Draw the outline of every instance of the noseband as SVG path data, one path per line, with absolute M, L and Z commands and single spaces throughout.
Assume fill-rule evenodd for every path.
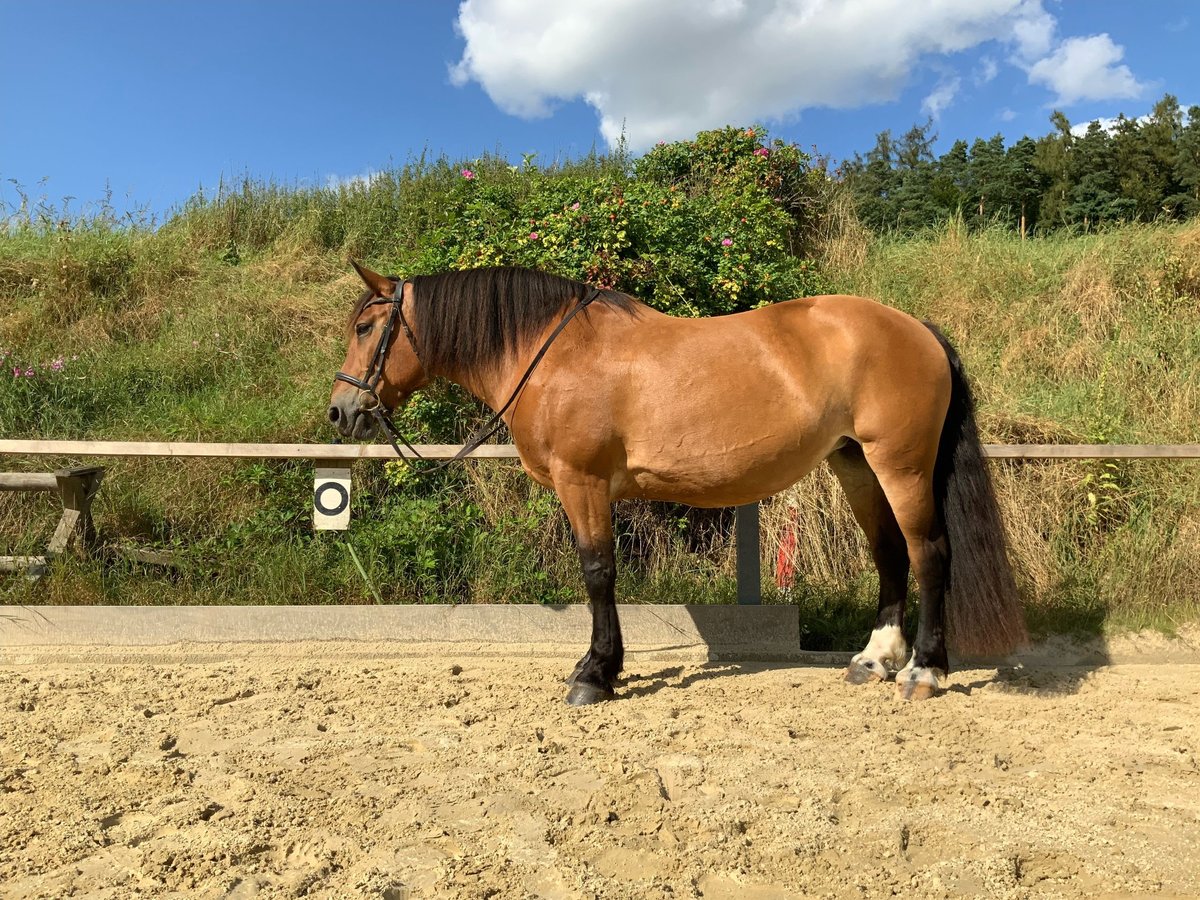
M 350 384 L 369 397 L 372 404 L 368 407 L 359 406 L 361 411 L 370 413 L 375 419 L 399 458 L 411 467 L 412 461 L 401 450 L 399 444 L 403 445 L 415 459 L 425 459 L 400 432 L 391 419 L 391 412 L 383 402 L 377 391 L 382 378 L 395 327 L 399 323 L 419 363 L 429 376 L 414 334 L 403 312 L 403 294 L 408 281 L 390 277 L 397 284 L 392 298 L 380 297 L 364 304 L 363 310 L 372 306 L 388 304 L 392 307 L 364 377 L 360 379 L 341 371 L 336 373 L 335 380 Z M 601 295 L 600 289 L 590 288 L 588 292 L 571 308 L 547 338 L 533 359 L 509 398 L 501 408 L 452 458 L 444 460 L 426 471 L 433 472 L 463 458 L 475 450 L 503 424 L 502 417 L 518 397 L 552 343 L 575 316 Z

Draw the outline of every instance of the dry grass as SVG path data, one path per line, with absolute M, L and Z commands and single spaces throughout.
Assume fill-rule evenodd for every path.
M 1022 241 L 1003 231 L 970 232 L 954 221 L 941 230 L 910 240 L 876 239 L 862 267 L 829 266 L 841 288 L 875 297 L 941 324 L 955 342 L 975 383 L 984 440 L 1004 442 L 1200 442 L 1200 226 L 1126 228 L 1084 238 L 1058 236 Z M 1122 626 L 1152 623 L 1169 627 L 1171 615 L 1194 616 L 1200 605 L 1200 511 L 1200 466 L 1183 462 L 1040 462 L 996 464 L 996 480 L 1020 582 L 1036 621 L 1049 627 L 1093 629 L 1106 618 Z M 810 522 L 819 543 L 824 524 L 818 519 Z
M 819 236 L 822 265 L 838 290 L 872 296 L 939 323 L 955 342 L 975 383 L 985 439 L 1006 442 L 1200 442 L 1200 226 L 1130 228 L 1083 238 L 1060 236 L 1024 241 L 1004 232 L 970 233 L 960 222 L 908 241 L 873 238 L 836 202 Z M 45 412 L 45 435 L 280 440 L 313 439 L 332 371 L 342 359 L 344 313 L 359 291 L 341 253 L 322 251 L 303 222 L 236 266 L 192 252 L 219 223 L 198 220 L 160 244 L 72 236 L 67 251 L 55 244 L 0 248 L 0 284 L 15 300 L 0 312 L 0 343 L 23 343 L 30 354 L 69 351 L 87 354 L 89 388 Z M 1200 609 L 1200 468 L 1194 463 L 997 463 L 996 481 L 1020 583 L 1036 626 L 1066 630 L 1152 624 L 1167 628 Z M 116 463 L 97 512 L 111 539 L 201 546 L 217 560 L 230 554 L 234 588 L 221 595 L 210 572 L 178 579 L 116 569 L 65 568 L 47 583 L 45 598 L 185 602 L 221 599 L 345 602 L 370 596 L 339 548 L 307 537 L 307 474 L 269 465 L 164 462 Z M 470 464 L 444 489 L 475 509 L 480 543 L 461 582 L 464 600 L 581 599 L 576 556 L 557 501 L 511 465 Z M 849 646 L 870 616 L 872 563 L 833 474 L 823 467 L 763 507 L 764 575 L 769 582 L 781 535 L 793 527 L 808 622 L 825 615 L 827 645 Z M 621 504 L 616 515 L 624 597 L 696 601 L 729 599 L 733 578 L 732 515 L 647 504 Z M 0 493 L 0 552 L 20 552 L 53 527 L 54 511 Z M 390 576 L 386 523 L 364 521 L 349 537 L 379 579 Z M 405 491 L 388 486 L 377 468 L 365 475 L 378 520 L 382 504 L 407 502 Z

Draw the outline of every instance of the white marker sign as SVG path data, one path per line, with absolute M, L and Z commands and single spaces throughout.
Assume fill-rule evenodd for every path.
M 314 505 L 314 530 L 343 530 L 348 528 L 350 517 L 351 469 L 349 464 L 337 465 L 317 466 L 313 499 Z

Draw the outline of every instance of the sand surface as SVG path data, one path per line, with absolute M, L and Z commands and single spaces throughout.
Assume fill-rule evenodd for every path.
M 618 898 L 738 898 L 884 896 L 1200 896 L 1200 665 L 1150 664 L 956 672 L 947 693 L 921 705 L 896 702 L 890 685 L 848 686 L 835 668 L 632 659 L 619 701 L 577 711 L 562 704 L 568 657 L 495 656 L 458 649 L 383 646 L 342 654 L 325 647 L 257 645 L 208 658 L 166 649 L 113 661 L 110 652 L 0 663 L 0 891 L 5 900 L 39 897 Z

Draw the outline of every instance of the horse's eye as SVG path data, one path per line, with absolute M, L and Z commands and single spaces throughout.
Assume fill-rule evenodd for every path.
M 358 323 L 355 329 L 357 335 L 361 337 L 367 335 L 373 328 L 372 324 L 368 323 Z

